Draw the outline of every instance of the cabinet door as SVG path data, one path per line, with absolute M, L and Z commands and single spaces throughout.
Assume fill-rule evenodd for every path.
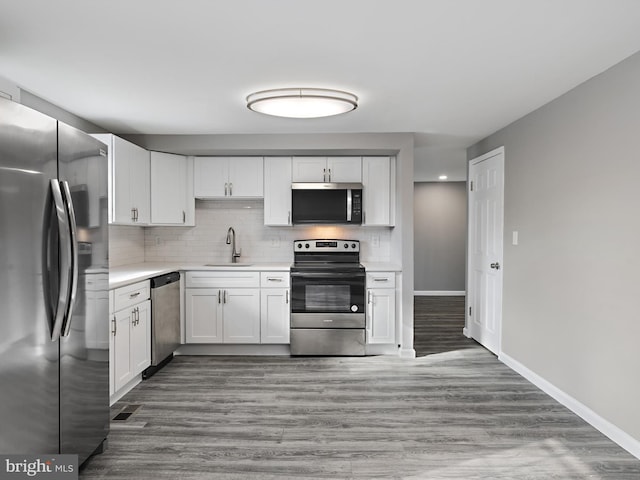
M 392 195 L 395 190 L 392 184 L 394 178 L 391 174 L 391 161 L 389 157 L 363 157 L 362 162 L 363 182 L 363 204 L 364 214 L 363 225 L 384 226 L 393 226 L 392 205 Z
M 224 343 L 260 343 L 260 289 L 255 289 L 240 288 L 236 289 L 225 289 L 223 292 L 223 329 Z
M 274 226 L 287 226 L 291 225 L 291 201 L 292 197 L 291 192 L 292 164 L 291 157 L 269 157 L 264 159 L 264 221 L 265 225 Z
M 133 378 L 133 371 L 131 367 L 130 349 L 131 339 L 131 323 L 133 319 L 132 310 L 128 309 L 115 313 L 115 334 L 113 334 L 113 372 L 114 378 L 113 385 L 114 391 L 117 391 Z
M 292 162 L 292 182 L 305 182 L 324 183 L 328 181 L 327 168 L 327 161 L 326 157 L 293 157 Z
M 116 136 L 112 136 L 111 149 L 111 184 L 113 216 L 113 223 L 122 224 L 147 224 L 149 220 L 149 152 L 142 148 Z
M 151 302 L 148 300 L 133 307 L 133 318 L 131 324 L 131 357 L 133 376 L 137 375 L 150 365 L 151 359 Z
M 194 196 L 197 198 L 224 198 L 228 193 L 228 159 L 223 157 L 196 157 L 194 161 Z
M 115 341 L 115 336 L 117 332 L 116 316 L 110 312 L 110 321 L 109 344 L 109 396 L 113 395 L 115 391 L 115 386 L 114 382 L 115 378 L 115 349 L 116 348 Z
M 150 154 L 147 150 L 137 147 L 139 149 L 135 159 L 131 165 L 132 190 L 131 191 L 132 204 L 136 211 L 136 219 L 134 223 L 140 225 L 147 225 L 150 221 Z
M 186 343 L 222 343 L 223 339 L 222 334 L 222 312 L 221 308 L 222 294 L 222 290 L 215 288 L 185 289 L 185 298 L 186 302 L 185 307 L 185 329 Z
M 290 343 L 290 318 L 289 289 L 271 288 L 261 289 L 261 305 L 260 312 L 261 324 L 260 333 L 261 343 L 280 344 L 286 344 Z
M 395 289 L 368 289 L 367 294 L 367 316 L 366 323 L 367 343 L 372 344 L 390 344 L 395 343 Z
M 186 219 L 188 207 L 187 202 L 187 160 L 186 156 L 155 152 L 151 152 L 151 224 L 177 224 L 182 225 L 186 223 Z
M 260 198 L 263 197 L 263 157 L 231 157 L 228 159 L 229 185 L 228 196 L 233 197 L 256 197 Z
M 362 162 L 361 157 L 328 157 L 327 162 L 327 168 L 328 178 L 330 182 L 345 183 L 362 183 Z

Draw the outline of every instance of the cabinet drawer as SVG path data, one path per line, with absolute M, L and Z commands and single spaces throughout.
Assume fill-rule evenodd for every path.
M 280 271 L 276 272 L 260 272 L 260 286 L 263 288 L 288 288 L 290 280 L 290 275 L 288 271 Z
M 367 288 L 395 288 L 395 272 L 366 272 L 366 280 Z
M 115 289 L 114 294 L 114 311 L 118 311 L 138 303 L 146 300 L 150 298 L 150 289 L 149 280 L 140 282 L 123 287 Z
M 221 288 L 244 287 L 256 288 L 260 286 L 260 276 L 259 272 L 250 271 L 244 272 L 214 271 L 196 271 L 186 273 L 186 288 Z

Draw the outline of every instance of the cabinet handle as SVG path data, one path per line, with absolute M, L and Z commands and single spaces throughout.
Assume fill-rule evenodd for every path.
M 268 281 L 277 282 L 282 282 L 283 280 L 282 278 L 272 277 L 268 277 L 267 279 Z
M 331 170 L 329 167 L 328 172 L 328 179 L 330 183 L 331 181 Z
M 326 184 L 327 179 L 326 178 L 326 168 L 324 168 L 323 171 L 323 180 Z
M 186 223 L 186 213 L 183 209 L 182 214 L 183 218 L 182 222 L 185 223 Z
M 288 211 L 288 216 L 287 225 L 290 225 L 291 223 L 291 211 Z
M 225 196 L 228 196 L 228 183 L 225 183 Z
M 112 332 L 113 336 L 116 336 L 117 330 L 117 324 L 115 316 L 113 316 L 112 319 Z
M 218 294 L 218 304 L 222 303 L 221 302 L 221 292 L 219 289 Z
M 232 196 L 233 194 L 233 190 L 232 192 L 233 187 L 233 183 L 229 183 L 229 196 Z
M 367 293 L 367 303 L 370 304 L 372 303 L 372 292 L 369 290 Z
M 289 290 L 287 290 L 286 293 L 286 304 L 289 304 Z
M 131 321 L 132 325 L 135 326 L 136 324 L 136 309 L 134 308 L 131 313 L 132 320 Z
M 374 281 L 377 282 L 387 282 L 388 280 L 388 278 L 375 278 Z
M 223 303 L 227 304 L 227 291 L 225 290 L 223 294 Z
M 135 219 L 135 208 L 132 207 L 131 210 L 131 219 L 134 223 Z
M 136 292 L 129 295 L 130 300 L 131 299 L 132 299 L 140 295 L 140 292 Z

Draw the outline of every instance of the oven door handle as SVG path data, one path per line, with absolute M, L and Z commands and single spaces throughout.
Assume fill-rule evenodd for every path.
M 365 276 L 362 272 L 358 271 L 346 272 L 334 272 L 293 272 L 290 274 L 292 278 L 351 278 L 363 277 Z

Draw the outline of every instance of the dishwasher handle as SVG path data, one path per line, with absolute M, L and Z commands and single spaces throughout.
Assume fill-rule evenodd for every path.
M 180 272 L 172 272 L 166 274 L 154 277 L 150 279 L 150 285 L 152 289 L 157 288 L 176 282 L 180 280 Z

